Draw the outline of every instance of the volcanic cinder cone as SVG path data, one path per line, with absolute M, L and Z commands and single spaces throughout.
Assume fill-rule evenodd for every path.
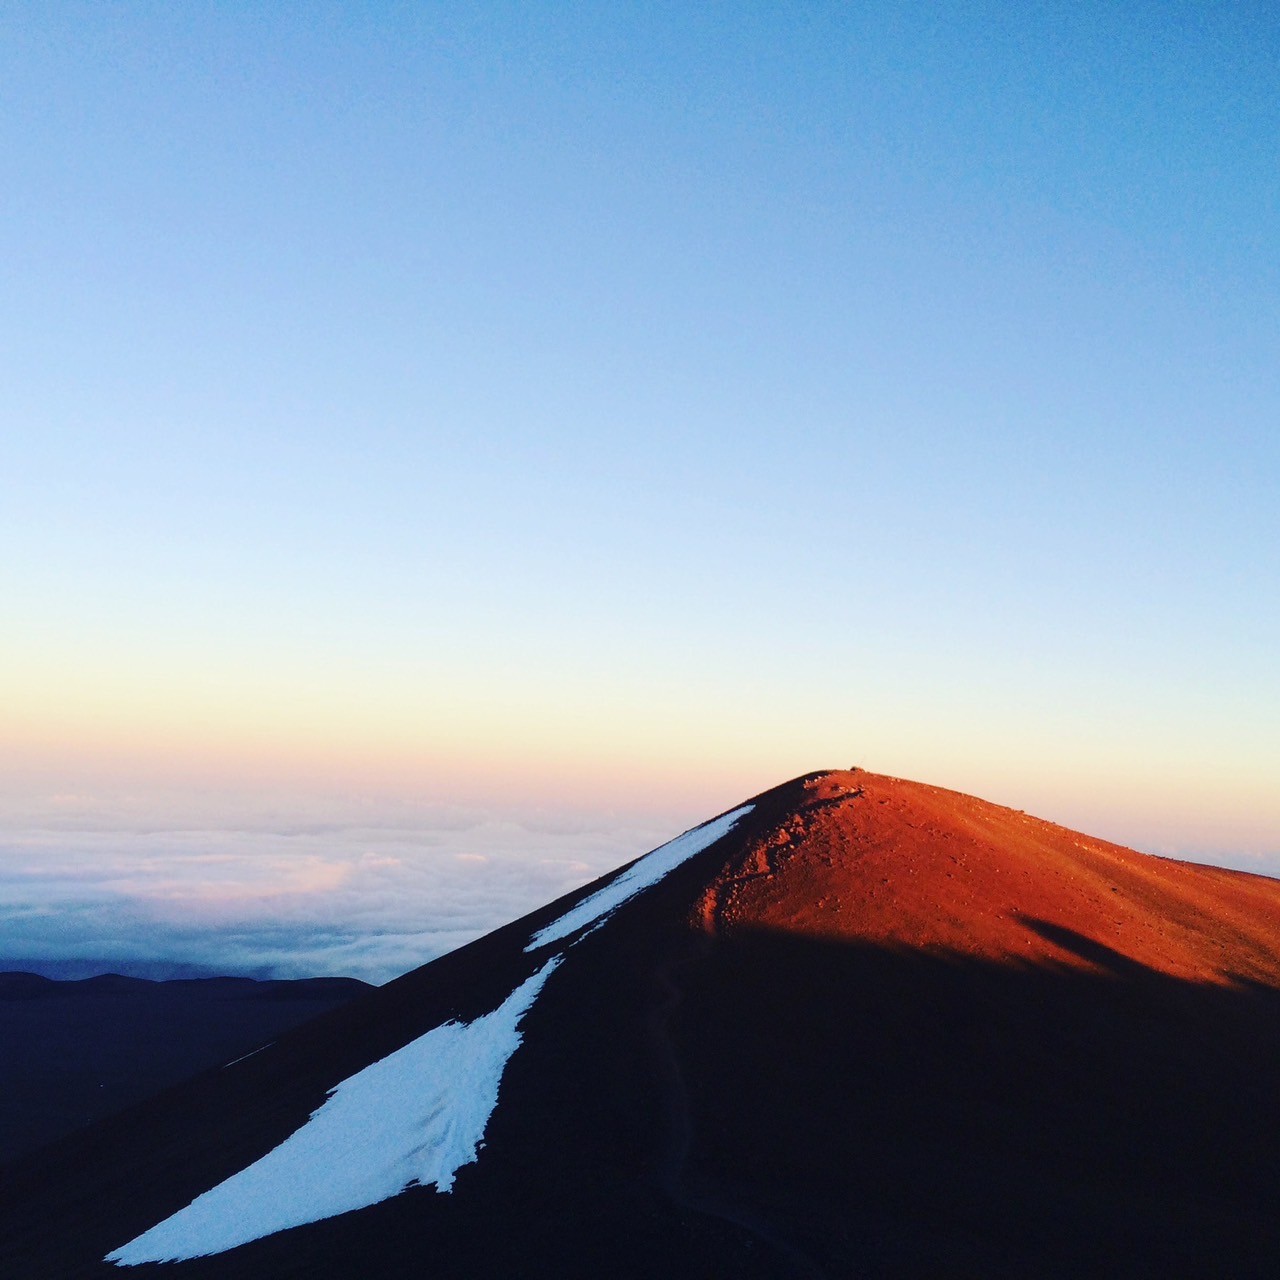
M 954 792 L 854 771 L 813 775 L 782 785 L 615 874 L 349 1004 L 250 1055 L 13 1166 L 0 1186 L 0 1275 L 7 1277 L 458 1277 L 835 1277 L 1280 1276 L 1280 882 L 1141 855 Z

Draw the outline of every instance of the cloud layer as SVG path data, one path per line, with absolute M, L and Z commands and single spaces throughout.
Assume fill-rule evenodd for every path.
M 24 968 L 63 978 L 110 970 L 157 978 L 220 972 L 270 978 L 344 974 L 379 983 L 483 934 L 643 853 L 676 833 L 681 826 L 564 812 L 520 820 L 499 810 L 424 807 L 374 820 L 329 812 L 301 821 L 252 812 L 216 824 L 209 813 L 171 813 L 143 824 L 125 806 L 106 808 L 82 796 L 0 816 L 0 969 Z

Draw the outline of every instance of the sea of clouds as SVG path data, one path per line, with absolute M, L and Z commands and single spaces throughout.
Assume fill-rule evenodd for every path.
M 252 808 L 228 816 L 217 797 L 162 803 L 51 796 L 43 801 L 0 805 L 0 970 L 22 969 L 68 979 L 109 971 L 154 978 L 224 974 L 285 978 L 345 974 L 379 984 L 506 923 L 661 844 L 691 823 L 674 818 L 566 811 L 523 814 L 495 807 L 438 804 L 383 806 L 379 813 L 341 802 Z

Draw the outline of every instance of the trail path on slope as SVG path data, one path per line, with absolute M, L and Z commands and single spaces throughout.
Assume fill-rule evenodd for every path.
M 660 1186 L 673 1201 L 698 1213 L 715 1217 L 749 1232 L 776 1253 L 797 1280 L 826 1280 L 827 1274 L 815 1260 L 778 1231 L 777 1226 L 748 1205 L 732 1197 L 731 1189 L 723 1186 L 694 1192 L 687 1186 L 687 1168 L 694 1137 L 691 1102 L 678 1051 L 670 1032 L 671 1019 L 685 998 L 677 972 L 710 953 L 716 936 L 732 916 L 732 893 L 738 885 L 774 876 L 782 860 L 796 850 L 813 821 L 806 813 L 795 813 L 752 844 L 740 870 L 720 878 L 704 893 L 698 908 L 702 930 L 691 933 L 688 954 L 669 953 L 653 971 L 658 998 L 650 1009 L 647 1029 L 666 1126 L 661 1142 L 658 1167 Z M 862 795 L 859 791 L 814 801 L 813 807 L 823 807 Z

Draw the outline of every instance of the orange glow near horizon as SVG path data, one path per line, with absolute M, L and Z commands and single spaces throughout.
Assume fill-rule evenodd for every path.
M 504 805 L 596 812 L 612 809 L 678 813 L 695 822 L 799 773 L 851 765 L 966 792 L 1120 843 L 1176 856 L 1233 852 L 1244 858 L 1280 855 L 1280 802 L 1264 780 L 1234 771 L 1184 767 L 1143 776 L 1064 756 L 1041 773 L 993 753 L 908 752 L 892 742 L 881 754 L 833 749 L 816 741 L 811 755 L 793 743 L 751 733 L 750 723 L 705 724 L 694 734 L 684 724 L 665 734 L 644 723 L 610 735 L 591 716 L 544 725 L 527 714 L 501 724 L 495 709 L 464 724 L 451 717 L 411 732 L 410 716 L 327 717 L 315 708 L 309 718 L 268 721 L 248 716 L 242 708 L 208 706 L 117 718 L 103 714 L 10 720 L 0 731 L 0 764 L 13 787 L 142 791 L 170 789 L 284 791 L 305 803 L 330 791 L 389 800 L 413 797 L 482 804 L 501 794 Z
M 1012 702 L 979 704 L 971 692 L 905 701 L 902 694 L 805 670 L 792 686 L 741 685 L 732 671 L 696 691 L 558 670 L 535 681 L 518 668 L 489 669 L 483 662 L 446 669 L 438 680 L 401 662 L 370 670 L 321 662 L 238 666 L 229 658 L 199 666 L 175 658 L 146 671 L 139 660 L 74 664 L 68 652 L 23 653 L 1 688 L 0 763 L 11 787 L 75 791 L 87 788 L 286 791 L 302 804 L 329 791 L 391 801 L 408 797 L 482 804 L 501 794 L 506 805 L 587 813 L 616 810 L 700 820 L 799 773 L 855 765 L 972 794 L 1136 848 L 1169 854 L 1280 857 L 1280 804 L 1259 743 L 1238 735 L 1227 748 L 1221 727 L 1161 737 L 1157 723 L 1100 726 L 1065 704 L 1048 707 L 1037 735 L 1028 732 L 1029 712 Z

